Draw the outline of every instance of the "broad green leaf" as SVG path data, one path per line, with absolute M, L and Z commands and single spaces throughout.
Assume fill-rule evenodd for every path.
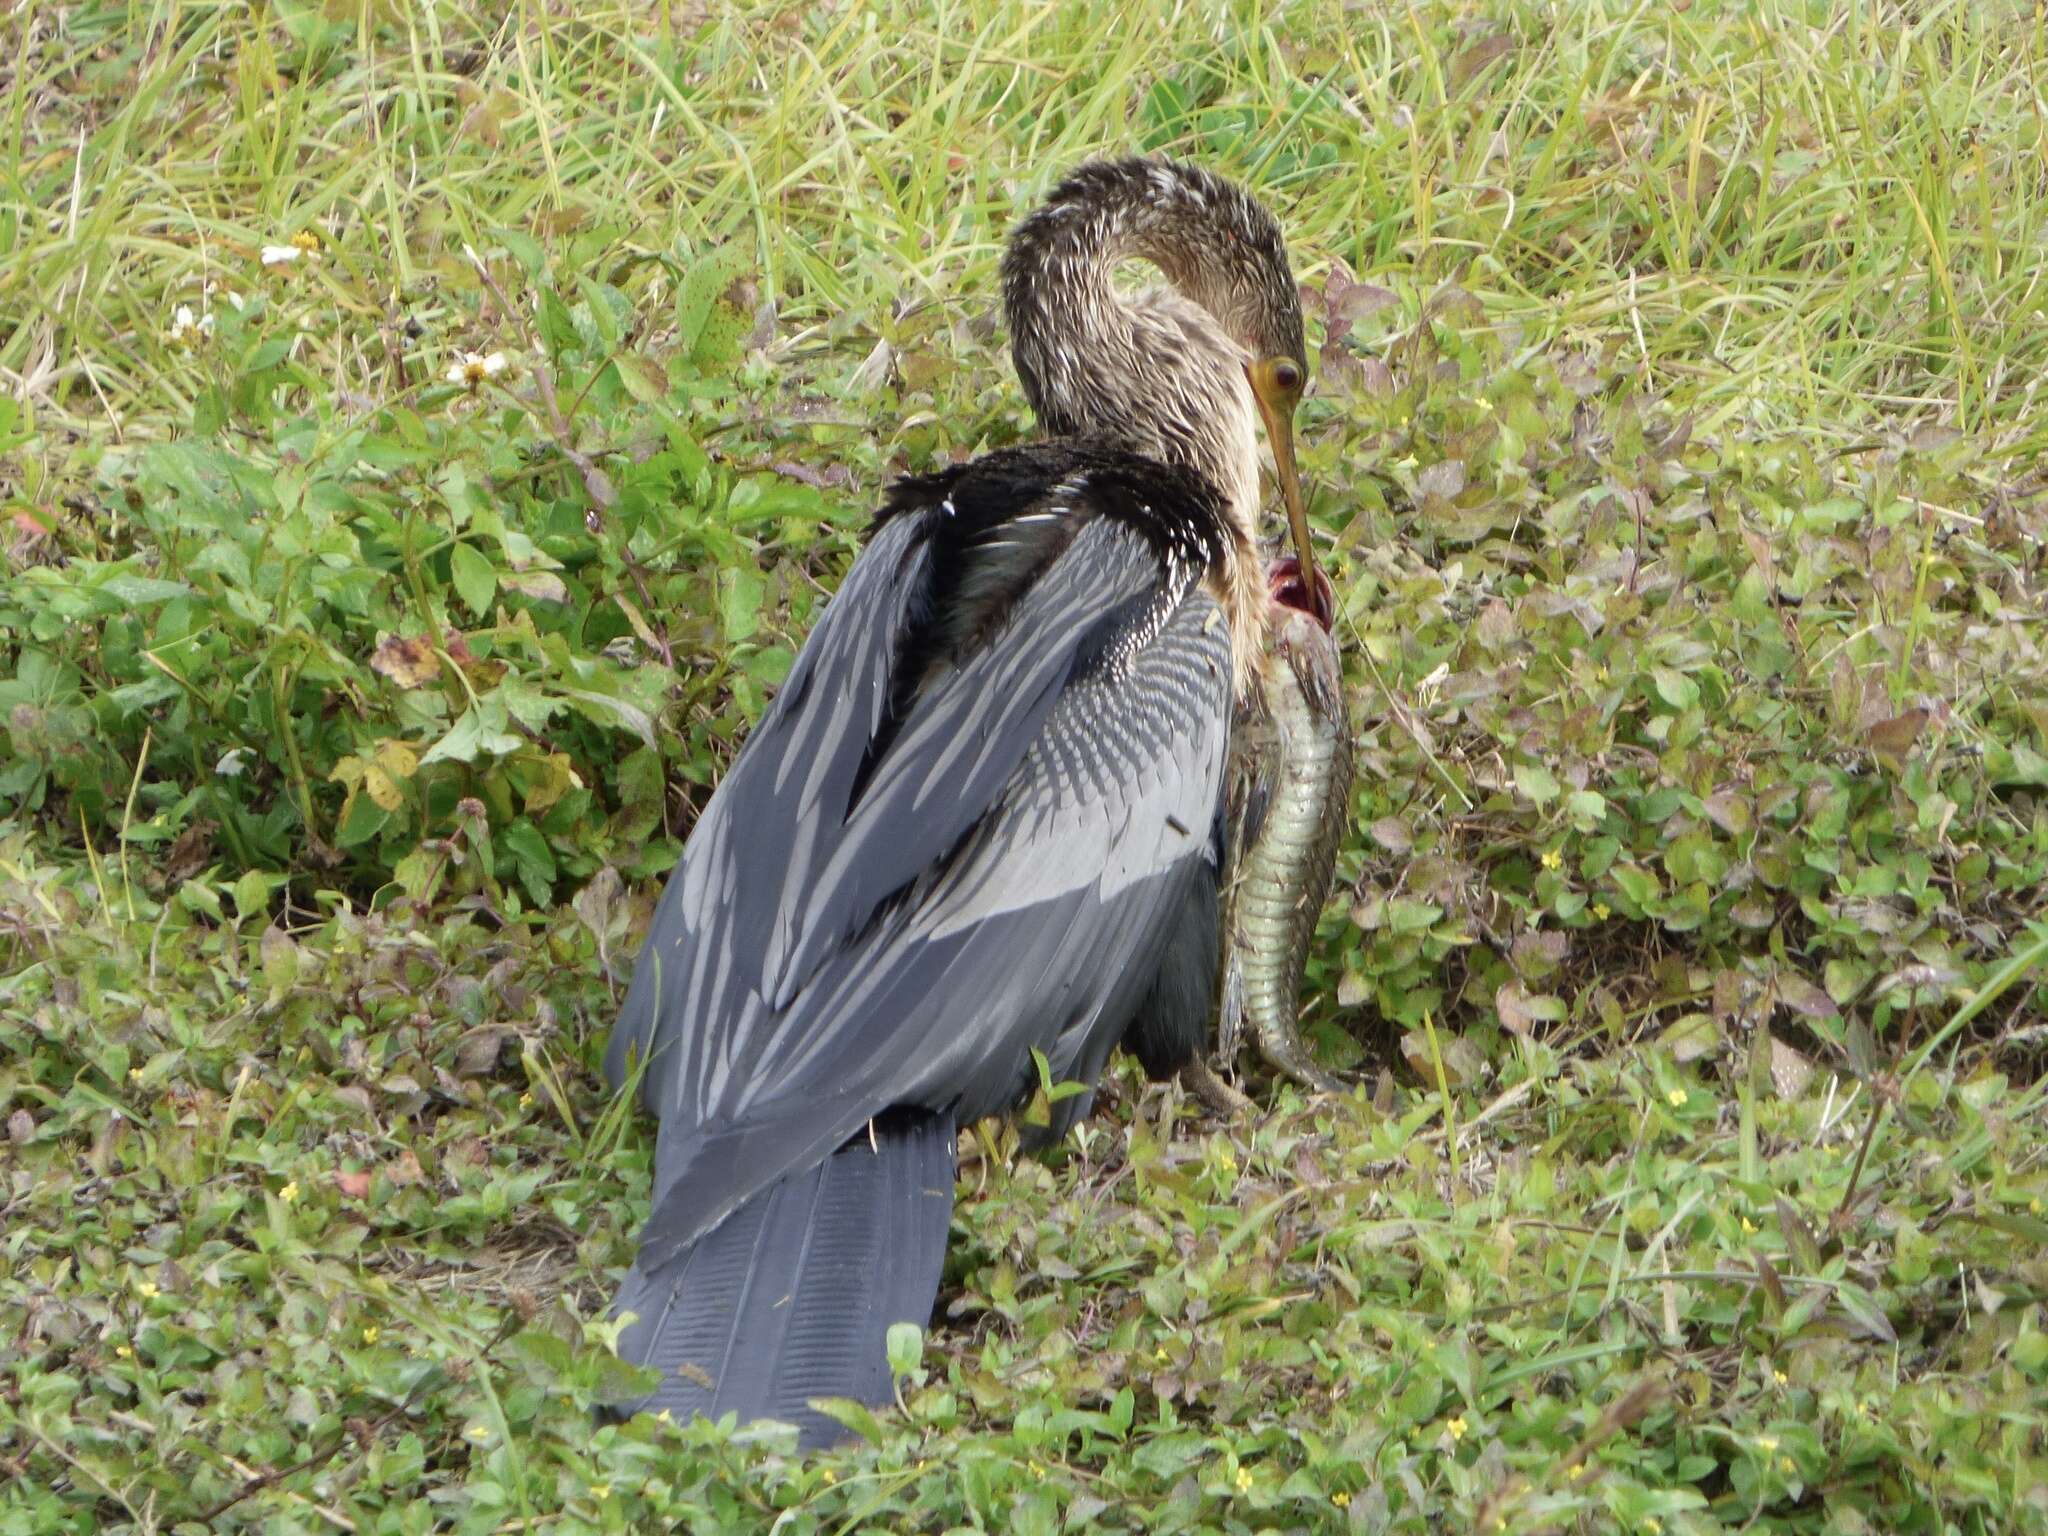
M 478 619 L 489 618 L 496 587 L 495 574 L 487 558 L 469 545 L 457 542 L 451 551 L 450 560 L 452 582 L 464 603 Z

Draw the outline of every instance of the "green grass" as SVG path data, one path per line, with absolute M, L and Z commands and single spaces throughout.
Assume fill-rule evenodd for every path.
M 2004 5 L 1140 6 L 769 7 L 179 4 L 20 7 L 0 63 L 0 504 L 0 1530 L 1152 1530 L 1981 1532 L 2048 1529 L 2048 1173 L 2041 1084 L 2048 948 L 2048 673 L 2041 603 L 2048 518 L 2048 40 L 2034 11 Z M 589 1404 L 619 1380 L 602 1311 L 646 1207 L 650 1128 L 604 1094 L 595 1065 L 662 871 L 845 566 L 885 479 L 1029 430 L 994 317 L 994 265 L 1008 223 L 1078 158 L 1136 147 L 1192 155 L 1256 183 L 1287 226 L 1319 365 L 1302 450 L 1339 589 L 1361 763 L 1355 824 L 1309 977 L 1312 1033 L 1362 1084 L 1349 1102 L 1263 1089 L 1260 1117 L 1230 1126 L 1125 1073 L 1078 1139 L 1043 1161 L 986 1127 L 967 1157 L 940 1322 L 860 1449 L 817 1458 L 699 1425 L 592 1429 Z M 472 390 L 448 370 L 500 351 L 511 369 Z

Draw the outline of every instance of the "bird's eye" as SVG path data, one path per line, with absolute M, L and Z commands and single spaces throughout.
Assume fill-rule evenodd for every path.
M 1303 381 L 1300 367 L 1290 359 L 1281 356 L 1271 363 L 1271 376 L 1274 386 L 1283 393 L 1292 394 L 1301 389 Z

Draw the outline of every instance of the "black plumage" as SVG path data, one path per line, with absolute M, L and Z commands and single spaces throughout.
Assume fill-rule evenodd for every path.
M 654 1208 L 622 1303 L 643 1317 L 624 1347 L 668 1372 L 650 1406 L 682 1411 L 785 1412 L 784 1376 L 810 1394 L 865 1395 L 872 1377 L 785 1354 L 777 1374 L 743 1380 L 721 1360 L 753 1361 L 768 1325 L 755 1315 L 763 1275 L 800 1298 L 801 1261 L 857 1268 L 863 1227 L 796 1220 L 791 1176 L 871 1162 L 858 1187 L 884 1211 L 907 1190 L 941 1213 L 929 1143 L 908 1153 L 921 1115 L 949 1141 L 954 1125 L 1013 1107 L 1036 1083 L 1033 1049 L 1044 1052 L 1056 1079 L 1093 1082 L 1127 1031 L 1154 1072 L 1172 1072 L 1198 1048 L 1211 1006 L 1216 965 L 1217 830 L 1231 688 L 1229 629 L 1205 580 L 1224 546 L 1216 494 L 1191 472 L 1070 442 L 1006 450 L 945 474 L 902 482 L 768 713 L 713 796 L 665 892 L 606 1058 L 615 1082 L 644 1058 L 643 1102 L 661 1121 Z M 868 1278 L 863 1293 L 886 1322 L 927 1320 L 945 1242 L 943 1220 L 920 1263 Z M 745 1241 L 749 1262 L 735 1269 L 702 1250 Z M 1056 1133 L 1087 1107 L 1080 1095 L 1060 1102 Z M 899 1134 L 871 1141 L 869 1120 L 892 1115 Z
M 1171 162 L 1126 161 L 1083 169 L 1019 228 L 1003 277 L 1020 371 L 1040 417 L 1067 436 L 899 482 L 772 705 L 707 805 L 660 902 L 605 1062 L 615 1085 L 643 1063 L 642 1102 L 660 1121 L 652 1212 L 619 1300 L 622 1352 L 663 1372 L 644 1409 L 794 1419 L 813 1445 L 833 1426 L 805 1405 L 819 1395 L 885 1399 L 887 1326 L 929 1320 L 946 1244 L 956 1127 L 1025 1100 L 1042 1051 L 1056 1080 L 1094 1085 L 1120 1040 L 1159 1076 L 1192 1059 L 1214 1014 L 1224 765 L 1234 696 L 1245 690 L 1266 617 L 1256 549 L 1257 420 L 1283 431 L 1302 381 L 1299 308 L 1276 225 L 1240 188 Z M 1183 289 L 1120 298 L 1107 276 L 1125 255 L 1149 256 Z M 1291 517 L 1300 507 L 1290 451 L 1274 440 Z M 1052 1135 L 1087 1111 L 1092 1091 L 1056 1104 Z M 1094 394 L 1088 360 L 1116 390 Z

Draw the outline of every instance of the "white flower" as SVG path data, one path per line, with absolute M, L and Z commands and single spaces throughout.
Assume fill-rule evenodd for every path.
M 303 260 L 318 259 L 322 243 L 316 233 L 308 229 L 293 234 L 287 243 L 280 245 L 266 245 L 261 249 L 261 263 L 267 267 L 289 266 Z
M 238 777 L 246 770 L 244 760 L 248 754 L 246 748 L 237 747 L 223 754 L 217 762 L 215 770 L 217 775 L 233 778 Z
M 459 353 L 449 366 L 444 376 L 447 383 L 462 386 L 474 392 L 484 383 L 502 376 L 510 369 L 510 363 L 502 351 L 495 351 L 486 355 L 468 352 Z
M 181 348 L 194 348 L 212 335 L 214 328 L 214 318 L 210 313 L 196 317 L 190 305 L 178 305 L 174 312 L 172 323 L 167 334 L 170 343 Z

